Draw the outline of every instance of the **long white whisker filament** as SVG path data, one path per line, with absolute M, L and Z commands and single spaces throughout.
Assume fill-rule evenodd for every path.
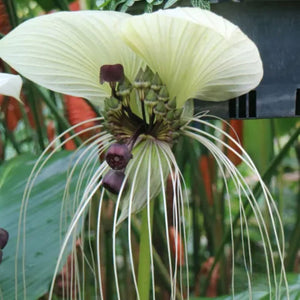
M 100 198 L 98 211 L 97 222 L 97 231 L 96 233 L 97 237 L 96 241 L 97 245 L 96 250 L 97 248 L 97 263 L 98 277 L 98 281 L 100 296 L 101 298 L 99 299 L 104 299 L 102 285 L 101 266 L 100 246 L 100 229 L 101 215 L 103 199 L 105 190 L 103 189 L 102 189 Z
M 126 182 L 128 179 L 130 173 L 133 168 L 133 164 L 130 165 L 126 167 L 127 171 L 124 179 L 119 192 L 115 206 L 114 218 L 113 223 L 113 237 L 112 235 L 113 243 L 113 264 L 114 270 L 115 284 L 116 288 L 117 298 L 120 299 L 120 291 L 119 284 L 117 267 L 116 250 L 117 221 L 118 217 L 118 213 L 120 205 L 121 199 L 122 201 L 122 196 L 126 186 Z M 141 156 L 143 151 L 145 151 L 145 147 L 144 147 L 138 151 L 139 152 L 135 154 L 136 160 L 140 156 Z
M 187 231 L 185 221 L 185 210 L 184 206 L 189 204 L 187 200 L 185 204 L 183 199 L 188 199 L 187 190 L 183 176 L 178 166 L 174 155 L 169 146 L 164 143 L 159 144 L 168 164 L 170 172 L 175 178 L 174 183 L 172 179 L 173 190 L 175 193 L 178 204 L 177 205 L 180 211 L 178 215 L 179 219 L 175 222 L 179 223 L 179 232 L 181 236 L 181 222 L 182 224 L 182 230 L 184 242 L 184 257 L 186 265 L 186 282 L 187 286 L 186 290 L 187 298 L 189 298 L 189 267 L 188 262 L 187 241 L 187 237 L 189 234 Z M 180 281 L 180 286 L 182 297 L 183 299 L 183 295 L 182 278 Z M 183 196 L 182 189 L 182 184 L 183 184 L 185 196 Z M 172 162 L 172 166 L 170 165 L 169 160 Z M 188 219 L 190 217 L 188 214 Z M 182 183 L 179 181 L 182 180 Z M 189 214 L 189 209 L 188 212 Z
M 85 143 L 79 147 L 75 153 L 81 150 L 80 148 L 83 148 L 84 144 L 91 143 L 81 153 L 73 165 L 73 166 L 68 175 L 65 189 L 63 199 L 63 203 L 67 201 L 67 196 L 70 185 L 74 172 L 82 158 L 86 159 L 81 167 L 79 176 L 77 181 L 78 183 L 76 186 L 74 198 L 72 200 L 73 208 L 68 210 L 67 207 L 65 211 L 66 215 L 65 218 L 66 220 L 69 214 L 73 215 L 76 209 L 75 206 L 78 206 L 79 196 L 80 198 L 80 192 L 84 176 L 87 168 L 92 161 L 93 163 L 93 168 L 90 168 L 90 174 L 85 182 L 89 182 L 91 177 L 94 172 L 94 168 L 99 161 L 99 157 L 103 152 L 110 144 L 109 139 L 110 141 L 110 135 L 105 134 L 105 133 L 100 133 L 89 139 L 85 141 Z M 91 245 L 89 239 L 90 253 L 91 251 L 93 269 L 95 269 L 94 257 Z M 84 268 L 82 273 L 83 289 L 84 287 Z M 74 230 L 74 238 L 76 243 L 76 230 Z M 62 212 L 61 215 L 61 228 L 63 228 L 62 221 Z M 87 262 L 85 255 L 83 253 L 83 261 L 85 260 Z M 101 146 L 99 148 L 94 146 L 99 145 L 99 142 Z M 82 231 L 82 237 L 85 236 Z M 86 157 L 87 152 L 90 154 Z M 82 224 L 81 228 L 84 228 L 83 224 Z M 85 239 L 82 238 L 82 243 Z M 82 223 L 84 222 L 84 219 L 82 219 Z M 71 279 L 73 275 L 71 272 Z M 61 210 L 63 212 L 63 206 Z M 73 283 L 72 279 L 70 283 Z M 93 139 L 94 141 L 90 143 Z M 74 255 L 77 253 L 75 251 Z
M 133 177 L 130 189 L 129 203 L 128 214 L 128 237 L 129 255 L 130 263 L 132 274 L 135 290 L 136 290 L 137 298 L 139 300 L 140 298 L 137 282 L 134 265 L 132 249 L 131 234 L 131 224 L 132 206 L 133 200 L 136 184 L 137 176 L 138 176 L 141 165 L 142 162 L 146 154 L 147 148 L 147 143 L 145 143 L 143 151 L 142 151 L 140 159 L 138 161 Z
M 21 231 L 22 231 L 22 267 L 22 276 L 24 296 L 26 299 L 26 286 L 25 263 L 25 258 L 26 224 L 26 214 L 30 193 L 36 179 L 45 162 L 42 165 L 36 173 L 36 170 L 44 157 L 48 152 L 60 139 L 62 137 L 74 129 L 92 121 L 102 121 L 103 119 L 102 117 L 98 117 L 77 124 L 71 127 L 67 130 L 62 133 L 58 136 L 50 143 L 39 157 L 34 166 L 29 176 L 24 192 L 21 204 L 20 210 L 20 214 L 18 224 L 18 236 L 16 248 L 15 271 L 15 294 L 18 295 L 18 261 L 17 257 L 19 252 Z M 76 133 L 63 141 L 60 145 L 61 146 L 70 140 L 77 136 L 83 132 L 87 132 L 96 128 L 101 128 L 103 125 L 97 125 L 81 131 L 80 133 Z M 47 156 L 48 160 L 52 155 L 59 147 L 57 147 Z
M 285 280 L 285 285 L 288 292 L 286 277 L 284 270 L 283 261 L 284 249 L 281 250 L 278 238 L 274 219 L 272 214 L 271 205 L 272 204 L 279 221 L 283 243 L 283 249 L 284 247 L 284 239 L 282 225 L 279 215 L 273 200 L 269 192 L 265 186 L 257 170 L 249 157 L 237 142 L 233 139 L 227 134 L 215 126 L 209 123 L 202 120 L 195 120 L 200 123 L 204 124 L 213 128 L 217 130 L 223 134 L 239 147 L 246 159 L 243 157 L 233 149 L 227 145 L 221 140 L 210 134 L 201 130 L 187 126 L 186 129 L 189 129 L 189 136 L 199 140 L 201 143 L 202 141 L 199 137 L 207 136 L 213 140 L 217 141 L 243 160 L 259 179 L 266 201 L 269 211 L 270 216 L 272 220 L 272 224 L 274 233 L 276 239 L 279 255 L 281 262 L 281 272 Z M 272 265 L 274 272 L 274 280 L 276 295 L 278 290 L 278 285 L 276 280 L 275 267 L 274 261 L 272 255 L 270 243 L 266 228 L 258 206 L 252 193 L 250 189 L 244 181 L 243 183 L 249 190 L 248 192 L 253 200 L 254 202 L 254 206 L 257 206 L 257 212 L 260 218 L 256 219 L 261 221 L 265 230 L 267 241 L 268 247 L 271 254 L 272 261 Z M 233 172 L 237 174 L 239 180 L 244 180 L 241 175 L 234 166 L 228 162 L 228 166 L 233 169 Z M 255 209 L 252 204 L 248 196 L 247 198 L 252 208 L 255 213 Z M 191 131 L 194 131 L 198 134 L 192 134 Z M 225 162 L 227 158 L 223 156 Z M 246 191 L 243 192 L 247 195 Z M 267 266 L 268 264 L 266 260 Z
M 150 261 L 152 290 L 152 296 L 153 300 L 155 300 L 155 280 L 154 267 L 153 259 L 152 238 L 151 209 L 150 203 L 151 199 L 151 167 L 152 159 L 151 161 L 152 155 L 152 148 L 153 146 L 151 142 L 149 152 L 150 153 L 148 162 L 147 179 L 147 209 L 148 229 L 149 243 L 150 257 Z M 157 149 L 156 150 L 158 153 Z M 153 198 L 152 201 L 154 200 Z
M 237 152 L 222 141 L 209 134 L 205 133 L 206 132 L 200 130 L 203 135 L 208 135 L 213 139 L 218 141 L 224 146 L 231 151 L 251 168 L 252 165 L 253 170 L 259 181 L 267 204 L 273 228 L 279 255 L 281 263 L 281 274 L 284 278 L 285 286 L 288 292 L 288 285 L 285 271 L 284 270 L 284 258 L 285 244 L 283 227 L 282 223 L 281 218 L 276 205 L 269 191 L 266 187 L 260 175 L 251 159 L 245 150 L 241 146 L 238 142 L 227 133 L 212 124 L 202 120 L 193 118 L 192 120 L 196 122 L 204 124 L 214 129 L 222 134 L 237 146 L 242 153 L 245 157 L 245 159 Z M 280 245 L 275 223 L 271 207 L 271 203 L 274 209 L 279 225 L 280 232 L 282 243 L 282 249 L 280 249 Z M 222 119 L 215 117 L 213 117 L 220 120 Z
M 169 233 L 169 227 L 167 215 L 167 203 L 165 186 L 163 173 L 161 160 L 160 155 L 158 155 L 159 169 L 161 180 L 162 193 L 163 201 L 163 205 L 165 213 L 165 232 L 167 243 L 168 249 L 167 247 L 169 267 L 169 272 L 171 288 L 171 299 L 175 299 L 176 297 L 176 292 L 173 292 L 175 287 L 175 291 L 176 291 L 176 282 L 174 287 L 173 268 L 171 256 L 170 244 Z
M 222 151 L 214 144 L 205 138 L 200 136 L 194 136 L 194 138 L 198 140 L 209 149 L 214 156 L 219 166 L 219 168 L 224 175 L 224 182 L 226 182 L 226 178 L 225 174 L 222 170 L 221 164 L 225 164 L 227 171 L 229 171 L 234 182 L 236 189 L 240 188 L 244 193 L 249 202 L 250 205 L 253 210 L 256 219 L 258 223 L 259 230 L 261 234 L 263 240 L 263 244 L 264 250 L 266 257 L 266 263 L 268 279 L 270 291 L 271 293 L 271 283 L 269 275 L 270 274 L 269 267 L 268 256 L 268 252 L 266 246 L 264 235 L 260 223 L 261 222 L 264 228 L 265 232 L 267 232 L 267 229 L 265 225 L 264 220 L 260 212 L 258 205 L 255 200 L 254 196 L 251 193 L 251 191 L 246 182 L 243 182 L 244 179 L 228 158 L 224 155 Z M 267 240 L 267 245 L 271 254 L 271 248 L 270 241 L 266 233 Z M 240 184 L 241 180 L 248 190 L 246 191 L 244 187 Z M 256 211 L 255 206 L 258 206 Z M 234 240 L 233 233 L 232 235 L 231 235 Z M 247 195 L 250 194 L 251 198 Z M 233 229 L 231 225 L 231 230 Z M 190 135 L 193 137 L 193 134 Z M 252 200 L 254 203 L 253 205 Z M 228 188 L 227 191 L 228 193 Z
M 86 209 L 90 203 L 91 200 L 97 190 L 98 190 L 102 183 L 102 180 L 97 183 L 98 179 L 103 175 L 107 168 L 107 164 L 103 162 L 97 171 L 94 175 L 91 181 L 86 188 L 82 197 L 82 201 L 78 207 L 76 212 L 73 217 L 72 221 L 70 223 L 68 230 L 66 234 L 58 257 L 57 262 L 54 273 L 53 278 L 51 285 L 49 294 L 49 298 L 51 298 L 52 297 L 55 279 L 55 277 L 58 271 L 60 263 L 61 262 L 64 251 L 66 249 L 68 241 L 78 222 Z

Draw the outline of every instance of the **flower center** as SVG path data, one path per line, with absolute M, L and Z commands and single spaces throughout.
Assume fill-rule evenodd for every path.
M 162 82 L 157 73 L 155 75 L 148 67 L 139 70 L 134 82 L 130 82 L 123 73 L 123 66 L 119 64 L 115 65 L 105 65 L 100 68 L 100 79 L 101 83 L 108 82 L 111 88 L 111 97 L 105 99 L 105 107 L 103 113 L 106 128 L 115 138 L 120 143 L 134 143 L 138 136 L 150 137 L 159 140 L 167 142 L 171 145 L 178 139 L 180 127 L 184 124 L 181 118 L 183 109 L 176 108 L 176 99 L 170 99 L 168 91 L 166 87 Z

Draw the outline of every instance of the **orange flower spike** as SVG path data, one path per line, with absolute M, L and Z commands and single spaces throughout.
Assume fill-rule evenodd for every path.
M 242 147 L 243 137 L 243 120 L 230 120 L 229 124 L 231 125 L 231 126 L 228 131 L 229 136 L 242 144 L 241 145 Z M 235 166 L 239 165 L 242 161 L 239 157 L 235 155 L 232 151 L 228 150 L 227 156 L 232 162 Z M 241 155 L 242 154 L 241 150 L 233 141 L 229 140 L 228 141 L 228 145 Z M 224 124 L 225 130 L 226 131 L 227 126 L 229 125 Z
M 77 125 L 77 124 L 97 117 L 96 113 L 91 108 L 86 101 L 81 98 L 76 97 L 67 95 L 65 95 L 64 98 L 67 118 L 71 126 Z M 96 125 L 96 121 L 91 121 L 75 128 L 75 132 L 78 133 L 86 129 Z M 81 139 L 85 140 L 90 137 L 95 133 L 91 130 L 84 133 L 80 134 L 79 135 Z
M 15 130 L 17 126 L 19 121 L 22 117 L 22 114 L 18 103 L 16 99 L 10 98 L 6 108 L 5 111 L 6 124 L 8 129 L 8 130 L 13 131 Z
M 0 0 L 0 32 L 4 34 L 7 34 L 11 29 L 11 27 L 8 14 L 7 15 L 6 7 L 3 0 Z
M 80 4 L 79 0 L 77 0 L 69 4 L 69 9 L 72 11 L 76 11 L 80 10 Z
M 177 261 L 176 262 L 178 266 L 182 266 L 185 264 L 185 260 L 184 245 L 181 236 L 174 226 L 169 226 L 169 237 L 170 247 L 172 255 L 174 258 L 177 257 Z
M 76 149 L 77 148 L 73 140 L 74 139 L 71 139 L 67 141 L 64 145 L 65 150 L 72 151 Z M 70 136 L 69 134 L 65 134 L 64 137 L 65 140 L 69 138 Z
M 55 132 L 55 128 L 54 123 L 55 122 L 51 121 L 47 124 L 47 135 L 49 143 L 51 143 L 54 139 L 56 134 Z M 51 150 L 55 149 L 53 148 L 55 147 L 51 147 Z
M 212 175 L 213 177 L 213 168 L 212 164 L 213 162 L 211 156 L 210 156 L 206 154 L 202 154 L 199 161 L 199 168 L 200 172 L 203 182 L 206 195 L 209 205 L 212 206 L 213 204 L 213 192 L 212 188 L 213 180 Z

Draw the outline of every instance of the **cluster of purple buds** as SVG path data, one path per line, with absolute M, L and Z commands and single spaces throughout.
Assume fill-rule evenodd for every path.
M 124 171 L 128 163 L 132 157 L 131 150 L 126 144 L 115 143 L 111 145 L 106 154 L 105 158 L 108 164 L 112 169 L 104 176 L 102 184 L 108 191 L 114 194 L 118 194 L 124 181 L 125 175 Z
M 2 255 L 3 257 L 2 249 L 4 249 L 7 243 L 9 238 L 9 234 L 5 229 L 1 228 L 0 229 L 0 264 L 2 261 Z

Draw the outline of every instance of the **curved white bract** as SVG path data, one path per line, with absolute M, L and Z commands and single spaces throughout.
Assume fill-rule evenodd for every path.
M 20 101 L 20 94 L 22 86 L 22 80 L 20 76 L 18 75 L 9 74 L 5 73 L 0 73 L 0 95 L 10 96 Z
M 256 87 L 262 78 L 262 63 L 256 46 L 239 28 L 228 21 L 210 12 L 196 8 L 178 8 L 132 17 L 124 13 L 105 11 L 62 12 L 35 18 L 23 23 L 0 41 L 0 57 L 27 78 L 43 86 L 58 92 L 84 97 L 101 105 L 103 98 L 109 95 L 108 84 L 99 85 L 99 70 L 102 65 L 113 64 L 122 64 L 129 80 L 133 81 L 140 67 L 148 64 L 153 72 L 157 72 L 166 85 L 172 98 L 176 97 L 178 106 L 182 106 L 189 98 L 196 97 L 203 100 L 220 101 L 241 95 Z

